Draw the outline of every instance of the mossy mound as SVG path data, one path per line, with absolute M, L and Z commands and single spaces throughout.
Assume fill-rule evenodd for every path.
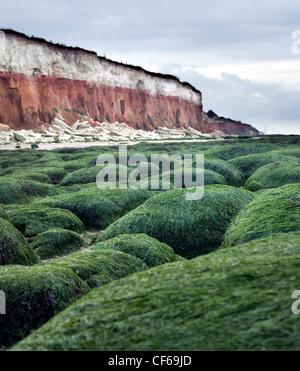
M 173 190 L 174 188 L 174 184 L 173 186 L 172 182 L 168 182 L 162 181 L 161 177 L 158 182 L 158 189 L 154 188 L 154 187 L 151 182 L 151 178 L 149 178 L 142 181 L 141 180 L 140 187 L 142 189 L 146 189 L 150 191 L 156 192 L 157 191 L 161 192 L 164 191 Z M 157 187 L 157 186 L 155 183 L 155 187 Z
M 8 214 L 14 226 L 26 237 L 34 237 L 41 233 L 53 228 L 60 228 L 70 230 L 79 233 L 84 233 L 84 227 L 82 223 L 74 214 L 67 210 L 34 205 L 29 206 L 31 207 L 20 207 L 13 211 L 8 211 Z
M 252 192 L 254 192 L 261 191 L 263 187 L 262 188 L 262 184 L 256 181 L 252 181 L 247 183 L 247 187 L 244 187 L 248 190 Z
M 21 265 L 33 265 L 39 263 L 40 261 L 38 257 L 30 246 L 17 229 L 6 220 L 0 218 L 0 266 L 7 265 L 12 265 L 16 264 Z
M 239 157 L 228 162 L 234 165 L 243 173 L 246 178 L 249 178 L 257 170 L 261 167 L 268 164 L 276 162 L 283 162 L 290 161 L 294 162 L 299 163 L 299 159 L 295 157 L 278 154 L 270 152 L 268 153 L 263 153 L 250 155 Z
M 264 237 L 268 236 L 274 233 L 285 233 L 295 231 L 300 231 L 300 184 L 295 184 L 291 185 L 286 185 L 280 188 L 263 193 L 241 211 L 233 222 L 226 235 L 224 240 L 223 247 L 228 247 L 244 243 Z
M 43 173 L 40 173 L 36 171 L 20 172 L 19 171 L 17 172 L 12 175 L 23 180 L 32 180 L 41 183 L 51 183 L 50 177 Z
M 38 159 L 41 155 L 41 154 L 36 151 L 25 149 L 27 150 L 19 150 L 14 152 L 13 157 L 11 151 L 1 151 L 0 166 L 4 169 L 17 165 L 18 166 L 19 164 L 32 162 Z
M 66 255 L 78 250 L 85 246 L 85 243 L 78 233 L 67 230 L 58 228 L 56 229 L 51 229 L 47 231 L 37 235 L 31 244 L 31 246 L 35 251 L 38 256 L 43 260 Z
M 67 309 L 14 347 L 13 351 L 76 351 L 80 350 L 105 351 L 237 351 L 274 351 L 295 350 L 299 348 L 300 321 L 297 316 L 292 315 L 291 308 L 293 301 L 291 295 L 299 281 L 300 251 L 299 234 L 293 235 L 272 237 L 269 241 L 260 241 L 223 250 L 189 261 L 163 265 L 125 278 L 93 291 Z
M 33 267 L 15 266 L 0 267 L 0 290 L 4 291 L 6 296 L 6 315 L 0 316 L 0 344 L 6 346 L 11 345 L 15 343 L 26 336 L 32 331 L 38 328 L 59 312 L 63 310 L 75 301 L 90 291 L 89 287 L 75 274 L 71 270 L 49 266 L 38 265 Z
M 300 232 L 289 232 L 287 233 L 275 233 L 259 239 L 253 240 L 249 242 L 239 245 L 233 248 L 240 249 L 246 252 L 248 256 L 262 255 L 267 256 L 267 255 L 276 256 L 291 256 L 297 254 L 299 250 L 300 242 Z M 228 255 L 232 255 L 231 248 L 227 249 L 221 249 L 223 253 L 223 256 Z
M 148 269 L 148 266 L 141 260 L 135 257 L 120 251 L 95 249 L 96 250 L 91 250 L 72 254 L 64 258 L 56 259 L 48 263 L 51 266 L 70 268 L 75 273 L 92 288 L 99 287 L 108 283 L 126 276 L 133 273 Z
M 11 221 L 6 211 L 1 207 L 0 208 L 0 218 L 5 220 L 11 222 Z
M 107 166 L 100 166 L 90 165 L 87 167 L 80 169 L 68 174 L 62 181 L 60 184 L 62 186 L 68 186 L 78 184 L 86 184 L 94 182 L 96 184 L 98 174 L 102 170 L 115 172 L 117 184 L 119 181 L 119 170 L 128 171 L 128 176 L 134 171 L 138 171 L 134 168 L 135 169 L 128 168 L 122 165 L 117 164 L 116 166 L 111 165 Z M 147 167 L 150 165 L 146 164 L 145 166 Z M 140 168 L 143 168 L 142 164 Z
M 0 180 L 0 203 L 5 204 L 25 203 L 29 201 L 33 197 L 41 197 L 54 196 L 58 194 L 57 189 L 53 186 L 33 181 L 34 180 L 21 180 L 11 177 L 2 177 Z
M 95 182 L 96 183 L 97 176 L 101 169 L 102 168 L 94 166 L 92 167 L 85 168 L 80 169 L 66 175 L 63 179 L 60 184 L 62 186 L 67 186 L 77 184 L 82 184 Z
M 212 148 L 205 151 L 205 155 L 208 156 L 221 159 L 226 161 L 242 156 L 254 154 L 259 154 L 271 151 L 281 149 L 277 144 L 263 143 L 258 142 L 254 143 L 242 143 L 230 144 L 226 143 L 222 146 L 213 145 Z
M 50 207 L 56 207 L 69 210 L 77 216 L 84 224 L 87 229 L 98 230 L 104 229 L 116 220 L 128 212 L 140 205 L 153 195 L 152 193 L 145 190 L 134 190 L 130 189 L 126 190 L 108 190 L 110 189 L 101 190 L 94 186 L 81 191 L 66 195 L 63 195 L 46 200 L 41 201 L 41 204 Z
M 121 235 L 110 240 L 104 241 L 98 244 L 94 249 L 107 249 L 118 250 L 130 255 L 132 255 L 142 260 L 146 263 L 148 267 L 152 267 L 167 263 L 183 260 L 183 258 L 175 254 L 173 249 L 169 246 L 160 242 L 157 240 L 145 234 L 131 234 L 129 235 Z
M 251 183 L 256 182 L 260 184 L 260 189 L 266 189 L 277 188 L 286 184 L 300 183 L 300 163 L 294 162 L 278 162 L 266 165 L 258 169 L 247 181 L 244 188 L 251 190 Z
M 184 171 L 178 170 L 177 170 L 164 173 L 160 176 L 160 180 L 161 184 L 166 184 L 171 184 L 170 190 L 176 186 L 175 181 L 176 183 L 176 179 L 181 179 L 181 184 L 179 188 L 188 188 L 186 185 L 186 180 L 191 181 L 191 180 L 195 182 L 197 180 L 196 175 L 196 169 L 192 169 Z M 218 173 L 214 172 L 215 171 L 205 169 L 204 174 L 204 185 L 219 184 L 226 185 L 227 183 L 224 177 Z M 163 181 L 167 179 L 171 181 Z M 187 176 L 189 178 L 184 178 Z
M 291 148 L 289 149 L 285 149 L 279 150 L 272 152 L 274 153 L 282 155 L 291 156 L 295 157 L 300 158 L 300 149 L 298 148 Z
M 213 185 L 205 187 L 205 194 L 203 198 L 199 200 L 187 200 L 185 196 L 193 190 L 175 190 L 162 193 L 153 197 L 140 206 L 112 224 L 99 236 L 98 243 L 116 237 L 122 234 L 129 234 L 144 233 L 170 246 L 174 249 L 175 253 L 186 258 L 192 258 L 199 255 L 208 253 L 218 248 L 221 244 L 222 238 L 235 215 L 250 202 L 256 197 L 250 192 L 229 186 Z
M 206 169 L 208 169 L 213 171 L 223 176 L 225 179 L 228 185 L 239 187 L 243 186 L 245 182 L 245 179 L 243 175 L 239 169 L 234 165 L 226 161 L 219 159 L 209 158 L 205 158 L 204 163 L 205 170 Z
M 43 173 L 49 177 L 52 183 L 57 184 L 59 184 L 64 178 L 68 173 L 68 171 L 62 168 L 58 167 L 43 167 Z

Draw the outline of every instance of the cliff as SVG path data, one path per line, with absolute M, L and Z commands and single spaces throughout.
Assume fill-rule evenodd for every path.
M 21 34 L 11 30 L 2 30 L 0 34 L 0 122 L 14 129 L 34 129 L 45 123 L 50 123 L 54 117 L 63 118 L 70 126 L 79 119 L 90 116 L 94 121 L 123 122 L 135 129 L 153 130 L 161 126 L 172 128 L 193 128 L 204 133 L 209 133 L 220 130 L 227 134 L 235 133 L 240 134 L 258 133 L 255 129 L 237 122 L 224 122 L 208 118 L 203 112 L 201 92 L 189 84 L 180 82 L 176 77 L 149 72 L 141 68 L 111 61 L 92 52 L 77 48 L 68 47 Z

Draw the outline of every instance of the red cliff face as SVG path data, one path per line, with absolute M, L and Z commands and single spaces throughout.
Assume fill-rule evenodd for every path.
M 89 116 L 95 121 L 123 122 L 136 129 L 153 130 L 160 126 L 171 128 L 186 128 L 191 127 L 203 133 L 210 133 L 219 130 L 227 134 L 258 134 L 256 130 L 250 126 L 228 120 L 224 121 L 208 118 L 203 112 L 201 93 L 189 84 L 180 82 L 176 77 L 148 72 L 139 67 L 131 66 L 108 60 L 93 53 L 77 48 L 70 48 L 60 45 L 49 43 L 40 39 L 31 38 L 13 31 L 0 31 L 0 122 L 14 129 L 34 129 L 42 124 L 51 122 L 54 117 L 62 117 L 70 126 L 79 119 L 83 119 Z
M 120 87 L 100 86 L 82 81 L 42 76 L 30 76 L 0 72 L 0 122 L 7 124 L 12 128 L 17 129 L 23 128 L 28 129 L 34 128 L 45 122 L 50 122 L 59 112 L 70 125 L 78 119 L 78 115 L 84 117 L 83 112 L 97 121 L 124 122 L 136 129 L 153 130 L 159 126 L 192 128 L 199 129 L 202 117 L 202 106 L 178 97 L 159 95 L 155 96 L 144 90 L 136 90 Z

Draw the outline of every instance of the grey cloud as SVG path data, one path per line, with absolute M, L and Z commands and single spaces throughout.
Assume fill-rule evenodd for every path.
M 203 93 L 203 97 L 204 109 L 207 111 L 211 109 L 221 116 L 223 116 L 260 126 L 263 130 L 266 122 L 271 127 L 273 121 L 277 131 L 277 127 L 279 122 L 283 125 L 280 129 L 282 133 L 290 133 L 296 130 L 300 135 L 300 91 L 294 90 L 289 90 L 277 84 L 272 84 L 257 82 L 240 78 L 236 75 L 223 73 L 221 79 L 209 78 L 191 69 L 184 72 L 179 65 L 165 65 L 160 68 L 162 72 L 172 72 L 177 75 L 183 81 L 189 81 Z
M 97 51 L 101 55 L 135 55 L 139 53 L 144 56 L 144 60 L 151 55 L 157 56 L 156 66 L 161 65 L 173 55 L 176 63 L 183 56 L 194 54 L 205 56 L 204 60 L 190 60 L 185 64 L 198 66 L 202 64 L 207 66 L 215 62 L 215 58 L 228 59 L 234 62 L 255 62 L 260 60 L 279 61 L 286 59 L 300 58 L 291 54 L 291 34 L 296 29 L 300 29 L 299 19 L 300 9 L 300 0 L 254 0 L 250 1 L 230 0 L 126 0 L 85 0 L 10 0 L 1 4 L 0 26 L 12 28 L 28 34 L 46 38 L 53 41 Z M 183 73 L 182 67 L 163 66 L 161 71 L 168 73 L 179 70 L 181 78 L 193 84 L 202 91 L 206 110 L 212 108 L 222 115 L 252 123 L 273 120 L 293 120 L 296 126 L 300 116 L 298 91 L 286 90 L 279 85 L 259 83 L 241 79 L 237 76 L 223 74 L 221 81 L 207 78 L 192 70 Z
M 280 57 L 285 51 L 292 31 L 299 26 L 297 15 L 300 10 L 299 0 L 291 0 L 287 3 L 277 0 L 254 0 L 250 1 L 226 0 L 212 0 L 208 1 L 190 0 L 128 0 L 124 2 L 120 0 L 87 0 L 83 2 L 76 0 L 35 0 L 31 1 L 11 0 L 2 6 L 0 17 L 0 24 L 18 29 L 18 30 L 64 43 L 95 45 L 95 49 L 102 46 L 104 54 L 107 50 L 134 50 L 138 48 L 151 52 L 151 50 L 175 50 L 181 52 L 196 50 L 220 50 L 224 53 L 239 51 L 238 56 L 242 58 Z

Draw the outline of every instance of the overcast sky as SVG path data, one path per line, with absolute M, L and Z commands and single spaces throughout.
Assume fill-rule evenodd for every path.
M 252 124 L 264 132 L 267 127 L 267 133 L 289 133 L 300 134 L 300 31 L 291 38 L 294 31 L 300 30 L 300 0 L 242 0 L 125 0 L 30 0 L 2 0 L 0 16 L 0 28 L 11 28 L 24 33 L 73 46 L 78 46 L 94 51 L 111 59 L 141 66 L 148 70 L 177 75 L 182 81 L 188 81 L 203 93 L 204 111 L 211 109 L 220 115 Z

